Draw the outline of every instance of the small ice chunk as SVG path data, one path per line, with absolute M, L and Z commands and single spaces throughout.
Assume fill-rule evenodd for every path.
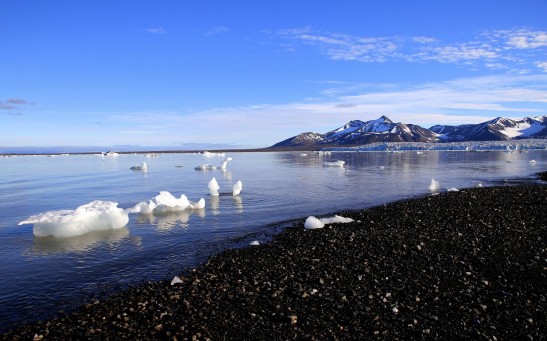
M 536 160 L 532 160 L 528 161 L 528 163 L 532 164 L 536 164 Z
M 313 216 L 309 216 L 306 220 L 304 225 L 305 229 L 314 229 L 323 228 L 325 224 L 322 222 L 317 218 Z
M 459 192 L 459 189 L 458 189 L 454 187 L 452 188 L 448 188 L 447 191 L 450 192 Z
M 200 209 L 205 207 L 205 200 L 202 198 L 196 203 L 189 201 L 187 197 L 183 194 L 178 198 L 174 197 L 170 192 L 162 191 L 155 198 L 147 203 L 145 202 L 141 202 L 137 204 L 132 208 L 125 210 L 129 213 L 143 213 L 147 214 L 157 212 L 165 212 L 182 211 L 188 209 Z
M 217 169 L 218 167 L 213 165 L 207 164 L 201 164 L 203 165 L 196 166 L 194 169 L 198 171 L 202 171 L 213 170 Z
M 476 187 L 478 188 L 482 188 L 483 187 L 482 183 L 479 183 L 479 185 L 478 183 Z
M 171 286 L 172 285 L 183 283 L 183 281 L 177 276 L 175 276 L 171 282 Z
M 319 219 L 322 223 L 326 224 L 341 223 L 346 223 L 353 222 L 354 220 L 350 218 L 346 218 L 341 216 L 336 215 L 333 217 L 327 218 L 323 218 Z
M 239 195 L 242 189 L 242 183 L 241 181 L 237 181 L 235 185 L 234 183 L 233 190 L 233 196 L 235 196 Z
M 430 191 L 435 191 L 439 190 L 440 186 L 439 182 L 436 180 L 432 178 L 431 181 L 429 188 Z
M 254 241 L 253 241 L 249 244 L 252 246 L 259 246 L 260 244 L 260 242 L 256 240 Z
M 208 185 L 208 187 L 210 191 L 210 195 L 213 196 L 219 196 L 219 192 L 218 191 L 220 187 L 219 187 L 218 183 L 215 178 L 214 176 L 209 182 Z
M 222 169 L 220 170 L 224 170 L 222 171 L 226 170 L 228 162 L 233 160 L 231 159 L 233 158 L 229 157 L 224 160 L 223 161 L 223 162 L 220 168 Z
M 122 209 L 117 207 L 118 203 L 109 201 L 101 201 L 97 200 L 81 206 L 73 210 L 68 210 L 50 211 L 32 216 L 17 225 L 30 224 L 34 224 L 33 229 L 33 234 L 37 237 L 41 237 L 52 236 L 58 238 L 62 238 L 83 235 L 92 231 L 97 231 L 117 229 L 126 226 L 129 220 L 128 213 Z
M 143 161 L 141 164 L 133 166 L 130 168 L 131 170 L 147 172 L 147 166 L 146 162 Z
M 323 165 L 326 167 L 344 167 L 345 161 L 339 160 L 338 161 L 332 162 L 325 162 Z

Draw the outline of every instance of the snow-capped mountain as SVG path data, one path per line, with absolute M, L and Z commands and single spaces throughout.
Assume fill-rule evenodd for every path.
M 489 121 L 478 124 L 471 124 L 455 126 L 435 125 L 428 129 L 438 134 L 441 141 L 449 142 L 456 141 L 496 141 L 529 138 L 547 138 L 547 116 L 540 116 L 538 117 L 528 117 L 517 120 L 499 117 Z
M 314 133 L 309 132 L 300 134 L 278 143 L 271 147 L 299 147 L 321 145 L 358 145 L 379 142 L 437 142 L 438 138 L 436 134 L 427 129 L 411 124 L 395 123 L 385 116 L 383 116 L 378 119 L 364 122 L 358 120 L 354 120 L 339 128 L 324 134 Z
M 310 132 L 300 134 L 275 144 L 271 148 L 305 148 L 313 146 L 362 145 L 377 142 L 441 142 L 464 141 L 494 141 L 529 138 L 547 138 L 547 116 L 529 117 L 517 120 L 499 117 L 490 121 L 477 124 L 470 124 L 455 126 L 437 125 L 428 129 L 412 124 L 394 123 L 384 115 L 375 120 L 367 121 L 354 120 L 339 128 L 323 134 Z

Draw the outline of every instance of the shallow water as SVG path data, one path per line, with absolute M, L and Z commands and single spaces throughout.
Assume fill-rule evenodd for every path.
M 0 273 L 0 330 L 13 324 L 54 315 L 61 309 L 70 309 L 91 299 L 146 280 L 168 279 L 203 262 L 207 256 L 227 248 L 246 245 L 253 240 L 267 241 L 279 228 L 279 222 L 315 215 L 322 215 L 341 210 L 368 207 L 396 200 L 430 194 L 428 187 L 432 177 L 440 182 L 441 189 L 471 187 L 481 183 L 485 186 L 503 184 L 508 179 L 533 177 L 536 172 L 546 170 L 547 151 L 530 151 L 525 153 L 483 152 L 408 151 L 404 153 L 372 152 L 334 153 L 327 155 L 292 153 L 231 153 L 227 171 L 195 171 L 194 167 L 207 163 L 219 165 L 223 159 L 190 154 L 161 154 L 155 158 L 142 155 L 121 155 L 117 158 L 79 155 L 49 157 L 43 156 L 19 156 L 0 159 Z M 191 200 L 206 199 L 206 209 L 158 215 L 132 215 L 126 228 L 64 239 L 34 238 L 31 225 L 16 226 L 19 222 L 32 215 L 53 210 L 72 209 L 95 200 L 118 201 L 119 207 L 128 208 L 141 201 L 152 199 L 160 191 L 168 191 L 177 196 L 184 194 Z M 214 175 L 219 183 L 221 197 L 210 198 L 207 183 Z M 239 180 L 243 181 L 243 191 L 237 198 L 231 195 L 232 186 Z M 148 173 L 138 172 L 128 168 L 144 161 L 148 164 Z M 324 167 L 324 162 L 345 161 L 345 167 Z

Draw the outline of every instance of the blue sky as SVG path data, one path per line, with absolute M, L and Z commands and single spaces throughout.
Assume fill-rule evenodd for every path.
M 385 115 L 396 121 L 423 125 L 477 123 L 499 116 L 516 117 L 546 115 L 547 109 L 547 0 L 492 1 L 402 1 L 114 1 L 0 0 L 0 146 L 107 146 L 124 145 L 182 147 L 190 144 L 207 146 L 265 147 L 304 131 L 327 132 L 353 119 L 368 120 Z

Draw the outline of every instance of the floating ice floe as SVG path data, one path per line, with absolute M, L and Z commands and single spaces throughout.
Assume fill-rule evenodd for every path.
M 218 169 L 218 167 L 213 165 L 207 164 L 201 164 L 203 165 L 196 166 L 194 169 L 199 171 L 212 170 Z
M 440 189 L 440 185 L 438 181 L 432 178 L 431 181 L 430 186 L 428 187 L 430 191 L 436 191 Z
M 211 196 L 215 196 L 217 197 L 219 196 L 219 192 L 218 191 L 220 187 L 219 187 L 218 183 L 215 178 L 214 176 L 208 183 L 208 187 Z
M 237 181 L 235 185 L 234 183 L 233 190 L 233 196 L 235 196 L 239 195 L 242 189 L 242 183 L 241 181 Z
M 220 168 L 224 171 L 225 170 L 226 170 L 228 162 L 233 160 L 231 159 L 233 158 L 229 157 L 224 160 L 223 161 L 223 162 Z
M 159 212 L 160 213 L 178 211 L 189 209 L 201 209 L 205 207 L 205 201 L 202 197 L 198 202 L 192 202 L 183 194 L 178 198 L 174 197 L 170 192 L 164 191 L 160 191 L 160 194 L 148 202 L 140 202 L 133 207 L 125 210 L 130 213 L 144 213 L 146 214 Z
M 528 163 L 532 164 L 536 164 L 536 160 L 532 160 L 528 161 Z
M 344 167 L 345 161 L 339 160 L 338 161 L 332 162 L 324 162 L 323 166 L 324 165 L 326 167 Z
M 203 164 L 195 167 L 194 169 L 198 171 L 203 171 L 220 169 L 224 171 L 227 169 L 227 164 L 229 161 L 233 161 L 231 157 L 224 159 L 220 166 L 217 166 L 209 164 Z
M 452 188 L 448 188 L 447 191 L 450 192 L 459 192 L 459 189 L 458 189 L 454 187 Z
M 99 231 L 117 229 L 126 226 L 129 220 L 128 213 L 122 209 L 117 207 L 118 203 L 109 201 L 101 201 L 97 200 L 81 206 L 73 210 L 66 210 L 50 211 L 32 216 L 21 222 L 17 225 L 33 224 L 33 234 L 37 237 L 42 237 L 51 236 L 59 238 L 63 238 L 83 235 L 92 231 Z
M 304 225 L 305 229 L 315 229 L 322 228 L 326 225 L 328 224 L 339 223 L 347 223 L 355 221 L 352 219 L 336 215 L 333 217 L 327 218 L 323 218 L 319 219 L 314 216 L 309 216 L 306 220 Z
M 224 157 L 225 155 L 225 153 L 221 152 L 212 152 L 204 151 L 203 153 L 204 157 L 208 158 L 217 157 Z
M 147 166 L 146 162 L 143 161 L 141 164 L 130 167 L 130 169 L 136 171 L 140 171 L 147 172 Z

